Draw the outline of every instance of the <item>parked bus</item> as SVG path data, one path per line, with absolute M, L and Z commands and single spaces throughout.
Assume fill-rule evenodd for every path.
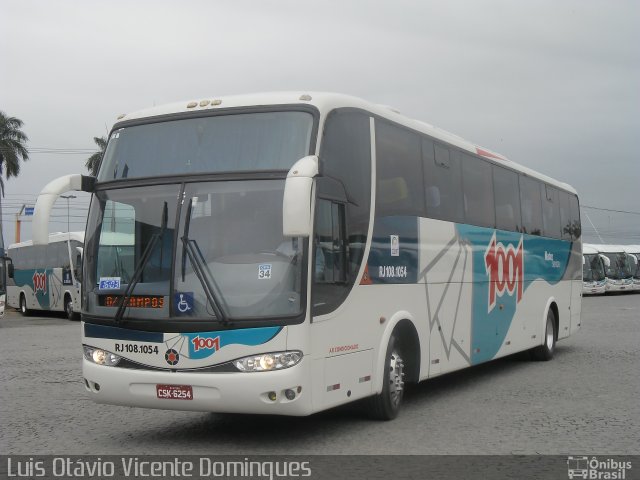
M 619 245 L 593 245 L 600 253 L 605 263 L 606 286 L 605 287 L 607 293 L 611 292 L 628 291 L 633 289 L 633 278 L 632 261 L 629 255 L 627 255 L 623 246 Z
M 406 385 L 528 349 L 539 361 L 552 359 L 557 341 L 579 330 L 581 305 L 581 235 L 578 198 L 574 189 L 446 132 L 383 107 L 343 95 L 279 93 L 179 103 L 123 116 L 113 127 L 97 179 L 72 174 L 47 184 L 37 202 L 33 230 L 38 242 L 46 242 L 47 219 L 57 195 L 72 190 L 93 191 L 86 234 L 82 310 L 83 373 L 87 390 L 95 402 L 163 409 L 305 415 L 362 398 L 375 418 L 392 419 L 398 412 Z M 130 238 L 131 257 L 113 258 L 113 234 Z
M 624 250 L 630 258 L 630 264 L 632 269 L 633 279 L 633 290 L 640 291 L 640 245 L 625 245 Z
M 81 295 L 81 270 L 84 232 L 70 232 L 51 234 L 47 245 L 33 245 L 32 240 L 9 245 L 7 253 L 13 264 L 9 271 L 9 278 L 7 288 L 7 297 L 8 305 L 19 309 L 23 316 L 28 316 L 32 310 L 64 311 L 69 319 L 78 318 Z
M 597 249 L 592 246 L 587 244 L 583 244 L 583 295 L 597 294 L 601 294 L 605 293 L 606 278 L 604 262 Z

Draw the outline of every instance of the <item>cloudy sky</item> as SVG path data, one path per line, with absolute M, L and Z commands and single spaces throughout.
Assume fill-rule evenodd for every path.
M 461 1 L 233 0 L 185 1 L 60 1 L 0 0 L 0 110 L 23 120 L 32 153 L 19 178 L 8 180 L 3 205 L 3 227 L 6 244 L 13 243 L 16 213 L 23 204 L 32 205 L 40 189 L 53 178 L 68 173 L 85 173 L 84 162 L 94 145 L 92 137 L 105 135 L 119 114 L 169 102 L 273 90 L 334 91 L 393 106 L 409 116 L 434 124 L 505 155 L 513 160 L 575 186 L 585 206 L 640 213 L 640 160 L 635 143 L 640 133 L 640 2 L 611 0 Z M 599 241 L 589 223 L 593 222 L 606 243 L 640 243 L 640 215 L 583 208 L 585 241 Z M 70 202 L 71 230 L 83 229 L 88 196 L 81 194 Z M 67 202 L 60 200 L 51 230 L 67 230 Z M 29 218 L 23 220 L 22 239 L 30 238 Z

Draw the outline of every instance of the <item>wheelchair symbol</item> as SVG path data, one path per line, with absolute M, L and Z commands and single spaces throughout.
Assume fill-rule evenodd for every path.
M 176 309 L 179 314 L 190 314 L 193 309 L 193 294 L 189 292 L 190 293 L 176 293 L 174 299 Z
M 178 309 L 181 313 L 185 313 L 189 310 L 191 309 L 191 308 L 186 300 L 184 300 L 183 295 L 184 294 L 180 294 L 180 300 L 177 305 Z

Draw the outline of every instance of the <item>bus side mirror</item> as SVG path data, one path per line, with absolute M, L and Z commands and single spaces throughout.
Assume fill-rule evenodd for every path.
M 319 174 L 319 164 L 317 156 L 306 156 L 296 162 L 290 170 L 287 176 L 285 184 L 283 203 L 283 235 L 286 237 L 307 237 L 311 235 L 312 228 L 311 219 L 311 213 L 313 185 L 313 178 Z
M 602 260 L 604 263 L 605 267 L 610 267 L 611 263 L 608 257 L 607 257 L 603 255 L 599 254 L 599 256 Z
M 11 260 L 12 259 L 6 258 L 4 259 L 8 261 L 11 262 L 7 264 L 7 276 L 10 278 L 14 278 L 15 270 L 14 271 L 14 266 Z
M 60 177 L 53 180 L 46 185 L 40 193 L 36 202 L 32 224 L 32 233 L 33 245 L 47 245 L 49 236 L 48 227 L 51 211 L 53 206 L 59 195 L 69 191 L 83 191 L 92 193 L 95 188 L 96 178 L 79 174 L 73 174 Z

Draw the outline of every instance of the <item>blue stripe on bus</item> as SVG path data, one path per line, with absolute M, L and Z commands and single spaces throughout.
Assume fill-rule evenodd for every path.
M 136 341 L 158 343 L 163 343 L 164 339 L 164 334 L 160 332 L 148 332 L 101 325 L 89 324 L 85 323 L 84 328 L 84 333 L 85 337 Z
M 472 330 L 472 364 L 478 364 L 492 359 L 500 349 L 511 325 L 518 304 L 525 292 L 535 280 L 543 280 L 552 285 L 556 284 L 564 277 L 570 257 L 573 242 L 473 226 L 457 224 L 456 228 L 461 240 L 467 241 L 473 248 Z M 501 259 L 496 264 L 501 270 L 506 260 L 510 265 L 505 269 L 514 275 L 509 280 L 513 289 L 509 292 L 505 290 L 501 292 L 497 291 L 497 279 L 491 279 L 490 269 L 487 257 L 491 245 L 495 245 L 495 253 L 500 252 Z M 519 253 L 521 253 L 522 285 L 518 285 L 516 274 L 518 268 L 514 264 Z

